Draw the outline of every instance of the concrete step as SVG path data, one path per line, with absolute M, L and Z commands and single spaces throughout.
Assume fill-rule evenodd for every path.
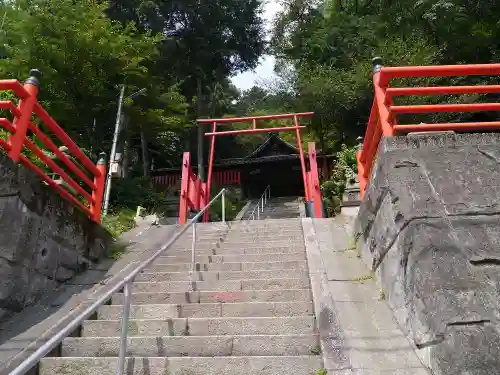
M 253 233 L 261 235 L 271 235 L 274 233 L 282 235 L 299 235 L 303 234 L 303 228 L 299 225 L 295 225 L 292 227 L 288 227 L 288 223 L 281 225 L 271 225 L 267 223 L 261 224 L 265 221 L 245 221 L 227 233 L 226 238 L 242 236 L 249 235 Z M 276 220 L 272 221 L 276 224 L 277 222 Z
M 253 255 L 279 253 L 298 253 L 304 251 L 304 245 L 291 244 L 291 245 L 278 246 L 272 247 L 262 246 L 248 247 L 228 245 L 228 246 L 223 245 L 218 247 L 217 246 L 211 247 L 195 248 L 196 254 L 201 256 L 216 255 Z M 192 246 L 183 248 L 169 249 L 163 254 L 169 256 L 178 255 L 191 255 L 192 251 Z
M 145 304 L 173 304 L 196 303 L 214 303 L 218 302 L 223 303 L 246 302 L 281 302 L 304 301 L 310 301 L 312 297 L 310 289 L 287 289 L 283 290 L 262 290 L 212 292 L 208 291 L 202 292 L 197 291 L 193 292 L 163 293 L 132 293 L 132 303 L 136 305 Z M 112 303 L 118 305 L 123 303 L 123 294 L 119 293 L 113 296 Z
M 190 272 L 143 272 L 136 277 L 135 281 L 151 281 L 155 282 L 164 281 L 207 281 L 230 280 L 257 279 L 288 278 L 291 274 L 296 278 L 308 278 L 308 274 L 307 270 L 285 269 L 283 270 L 249 271 L 216 271 L 208 272 L 204 271 Z
M 309 355 L 316 351 L 319 343 L 317 335 L 266 335 L 238 336 L 225 335 L 221 336 L 167 336 L 133 337 L 129 338 L 127 348 L 127 356 L 143 356 L 176 357 L 188 356 L 197 357 L 244 356 L 288 356 Z M 119 355 L 120 337 L 93 337 L 91 338 L 68 338 L 64 340 L 62 347 L 62 357 L 115 357 Z
M 305 251 L 294 253 L 270 253 L 264 254 L 232 255 L 196 256 L 196 262 L 199 263 L 244 263 L 249 262 L 253 263 L 258 262 L 273 262 L 286 260 L 287 261 L 302 261 L 306 260 Z M 187 263 L 191 262 L 191 253 L 187 253 L 183 255 L 177 255 L 171 256 L 167 255 L 158 257 L 156 261 L 152 264 L 164 264 Z
M 292 316 L 290 317 L 252 317 L 196 318 L 175 318 L 163 320 L 132 320 L 129 325 L 129 334 L 132 336 L 201 336 L 224 335 L 269 335 L 316 334 L 317 332 L 314 316 Z M 115 326 L 117 330 L 109 336 L 118 336 L 120 331 L 119 327 Z M 101 332 L 97 331 L 97 327 L 93 327 L 94 331 L 101 336 Z
M 289 317 L 252 317 L 196 318 L 176 318 L 160 320 L 134 320 L 130 321 L 128 331 L 129 335 L 134 337 L 155 336 L 201 336 L 224 335 L 299 335 L 316 334 L 317 332 L 314 316 L 291 316 Z M 115 330 L 105 330 L 100 331 L 101 324 L 97 323 L 91 323 L 96 321 L 87 321 L 86 332 L 88 337 L 93 337 L 93 333 L 100 337 L 118 337 L 121 328 L 113 321 L 112 325 Z
M 263 262 L 232 263 L 207 263 L 203 264 L 197 263 L 194 268 L 199 271 L 240 271 L 267 270 L 300 269 L 307 269 L 307 262 L 303 260 L 301 261 L 285 261 Z M 146 272 L 173 272 L 190 271 L 192 267 L 191 263 L 178 263 L 176 264 L 158 264 L 151 266 L 146 269 Z
M 230 239 L 243 238 L 248 239 L 253 237 L 251 236 L 255 236 L 255 238 L 264 239 L 283 238 L 290 237 L 299 239 L 303 238 L 303 234 L 302 230 L 292 230 L 294 231 L 286 230 L 282 230 L 279 228 L 275 228 L 275 230 L 252 230 L 241 232 L 230 232 L 222 238 L 225 240 Z M 200 236 L 196 238 L 201 238 Z
M 305 251 L 304 240 L 292 240 L 284 239 L 271 241 L 269 240 L 264 240 L 250 239 L 246 240 L 240 239 L 235 239 L 235 241 L 228 241 L 217 243 L 196 242 L 196 249 L 204 250 L 219 249 L 253 249 L 257 248 L 266 249 L 293 248 Z M 167 252 L 174 251 L 191 251 L 192 247 L 192 242 L 186 243 L 174 245 L 167 250 Z
M 285 278 L 281 279 L 277 278 L 275 279 L 256 279 L 234 280 L 202 281 L 175 281 L 153 282 L 133 282 L 133 292 L 161 293 L 166 292 L 179 292 L 202 291 L 220 291 L 229 290 L 233 291 L 278 289 L 309 289 L 309 280 L 297 278 Z
M 129 358 L 126 365 L 128 375 L 254 375 L 275 375 L 282 374 L 305 375 L 313 375 L 323 367 L 322 358 L 318 356 L 305 356 L 255 357 L 183 357 L 171 358 L 159 357 Z M 107 357 L 81 358 L 65 357 L 61 358 L 44 358 L 40 364 L 40 375 L 116 375 L 118 359 Z
M 220 244 L 220 247 L 228 248 L 231 247 L 239 248 L 256 247 L 267 248 L 295 246 L 297 247 L 299 246 L 303 249 L 305 249 L 304 241 L 303 238 L 299 239 L 293 239 L 287 238 L 268 240 L 266 239 L 260 240 L 257 238 L 250 238 L 246 240 L 239 238 L 240 239 L 229 240 L 225 241 Z
M 224 237 L 223 241 L 242 239 L 246 240 L 250 239 L 255 238 L 263 240 L 279 240 L 289 238 L 293 238 L 298 241 L 301 241 L 303 237 L 302 231 L 280 231 L 278 227 L 277 229 L 272 231 L 266 232 L 257 229 L 248 231 L 241 233 L 239 232 L 235 233 L 231 233 Z
M 233 303 L 200 303 L 161 305 L 132 305 L 130 312 L 131 319 L 158 319 L 181 318 L 233 317 L 264 317 L 287 316 L 305 316 L 313 314 L 312 302 L 306 301 L 294 301 L 292 302 L 255 302 Z M 123 307 L 120 305 L 109 305 L 98 308 L 98 319 L 111 321 L 121 319 Z M 98 331 L 90 334 L 85 331 L 87 324 L 94 324 L 98 323 L 105 326 L 111 322 L 94 321 L 88 321 L 83 324 L 85 336 L 103 335 L 103 333 Z
M 270 248 L 265 246 L 259 247 L 248 247 L 226 246 L 206 248 L 200 248 L 196 247 L 195 251 L 197 256 L 222 255 L 254 255 L 274 253 L 295 253 L 304 251 L 304 246 L 302 245 L 293 244 L 289 246 L 278 246 Z M 192 252 L 192 247 L 186 247 L 184 248 L 168 249 L 165 253 L 166 256 L 191 256 Z

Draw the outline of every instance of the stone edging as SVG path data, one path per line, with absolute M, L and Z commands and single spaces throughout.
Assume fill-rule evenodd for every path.
M 309 218 L 303 218 L 302 223 L 307 259 L 310 280 L 317 326 L 319 332 L 321 349 L 323 357 L 325 371 L 326 369 L 328 373 L 337 373 L 342 370 L 348 370 L 352 368 L 349 357 L 343 350 L 345 340 L 339 322 L 337 321 L 335 307 L 328 288 L 328 279 L 325 266 L 322 260 L 319 244 L 316 237 L 316 232 L 313 219 Z

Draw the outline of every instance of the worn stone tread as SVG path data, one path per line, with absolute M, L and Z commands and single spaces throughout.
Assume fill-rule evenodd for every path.
M 305 375 L 313 375 L 322 368 L 322 361 L 320 356 L 292 356 L 270 357 L 217 357 L 213 358 L 195 357 L 166 358 L 158 357 L 128 358 L 127 365 L 127 375 L 253 375 L 273 375 L 282 374 Z M 40 375 L 116 375 L 117 358 L 74 358 L 69 357 L 65 358 L 47 358 L 42 360 L 40 364 Z
M 223 293 L 210 291 L 150 293 L 132 293 L 132 303 L 137 305 L 140 304 L 172 304 L 195 303 L 215 303 L 252 302 L 281 302 L 304 301 L 310 301 L 312 297 L 310 289 L 285 289 L 281 290 L 274 290 L 224 291 Z M 112 297 L 112 304 L 123 304 L 123 294 L 119 293 Z
M 195 336 L 228 335 L 256 335 L 313 334 L 317 331 L 314 315 L 302 316 L 262 317 L 231 317 L 209 318 L 175 318 L 159 320 L 130 320 L 128 331 L 129 337 L 142 336 L 182 336 L 186 335 Z M 109 337 L 118 336 L 121 331 L 119 321 L 100 321 L 96 320 L 83 322 L 83 337 Z
M 318 346 L 318 335 L 230 335 L 214 336 L 165 336 L 133 337 L 129 338 L 127 346 L 127 355 L 136 357 L 149 356 L 172 357 L 188 356 L 195 357 L 242 356 L 257 356 L 310 355 Z M 120 343 L 120 337 L 85 337 L 83 338 L 66 338 L 62 345 L 62 357 L 114 357 L 119 355 Z
M 312 302 L 307 301 L 295 301 L 293 302 L 255 302 L 233 303 L 209 303 L 170 305 L 132 305 L 130 311 L 130 317 L 133 319 L 165 319 L 181 317 L 223 317 L 225 316 L 242 317 L 285 316 L 313 315 L 313 311 Z M 107 320 L 113 320 L 121 318 L 123 308 L 119 305 L 102 306 L 98 311 L 98 319 Z

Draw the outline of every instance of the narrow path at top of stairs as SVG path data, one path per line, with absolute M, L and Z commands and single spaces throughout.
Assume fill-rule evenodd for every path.
M 134 281 L 129 329 L 127 375 L 275 375 L 280 374 L 315 375 L 323 366 L 309 280 L 301 221 L 297 220 L 264 220 L 234 223 L 229 231 L 219 224 L 198 224 L 196 272 L 191 273 L 191 234 L 186 234 Z M 100 308 L 94 320 L 84 321 L 79 337 L 68 337 L 62 342 L 60 357 L 46 357 L 40 363 L 40 375 L 115 375 L 119 350 L 119 337 L 123 295 L 116 294 L 110 304 Z

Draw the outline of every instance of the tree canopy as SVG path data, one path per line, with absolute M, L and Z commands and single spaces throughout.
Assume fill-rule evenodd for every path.
M 324 152 L 340 152 L 342 144 L 355 145 L 357 137 L 364 134 L 373 98 L 371 57 L 381 55 L 386 65 L 417 65 L 497 62 L 500 56 L 500 1 L 439 0 L 286 0 L 273 23 L 270 34 L 266 36 L 263 17 L 263 2 L 259 0 L 19 0 L 2 2 L 0 6 L 0 75 L 4 78 L 25 79 L 30 68 L 38 68 L 43 72 L 40 99 L 49 112 L 82 147 L 96 152 L 110 149 L 120 87 L 126 84 L 125 129 L 120 143 L 133 173 L 145 176 L 152 163 L 157 167 L 179 166 L 183 150 L 195 151 L 196 135 L 193 130 L 196 117 L 244 116 L 291 112 L 315 111 L 304 141 L 315 140 Z M 235 74 L 255 68 L 264 52 L 276 58 L 277 79 L 241 92 L 230 81 Z M 218 142 L 219 158 L 243 156 L 264 140 L 264 136 L 222 137 Z M 496 114 L 462 114 L 459 119 L 485 120 L 495 118 Z M 460 78 L 427 80 L 433 83 L 462 83 Z M 429 98 L 423 102 L 458 100 L 453 97 Z M 482 95 L 459 98 L 460 101 L 483 100 Z M 146 95 L 129 98 L 132 94 L 144 88 L 148 89 Z M 447 119 L 446 114 L 431 115 L 431 120 Z M 493 78 L 475 77 L 473 82 L 488 82 Z M 294 135 L 281 133 L 286 140 L 294 143 Z

